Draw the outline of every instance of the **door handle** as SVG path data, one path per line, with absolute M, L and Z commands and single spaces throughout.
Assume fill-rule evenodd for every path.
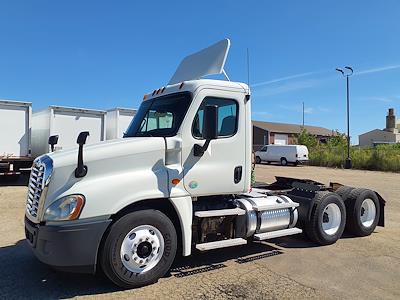
M 236 184 L 240 182 L 242 177 L 242 166 L 237 166 L 236 168 L 235 166 L 234 173 L 234 183 Z

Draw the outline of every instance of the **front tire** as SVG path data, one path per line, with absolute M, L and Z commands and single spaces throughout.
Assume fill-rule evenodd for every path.
M 335 193 L 325 191 L 321 191 L 316 193 L 314 201 L 314 206 L 310 220 L 305 223 L 305 234 L 313 241 L 321 245 L 329 245 L 335 243 L 342 235 L 345 227 L 346 219 L 346 208 L 340 196 Z
M 256 164 L 261 164 L 261 162 L 262 162 L 260 157 L 258 156 L 256 156 L 255 160 Z
M 282 166 L 287 166 L 288 162 L 286 158 L 285 159 L 284 157 L 280 159 L 280 162 Z
M 107 277 L 117 285 L 124 288 L 135 288 L 154 283 L 168 271 L 175 257 L 177 248 L 177 238 L 176 231 L 172 222 L 166 215 L 157 210 L 142 210 L 129 213 L 120 218 L 112 225 L 101 250 L 100 262 L 102 269 Z

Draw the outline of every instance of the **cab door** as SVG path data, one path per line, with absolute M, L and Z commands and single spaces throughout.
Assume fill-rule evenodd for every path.
M 246 152 L 245 128 L 246 116 L 244 112 L 244 94 L 242 93 L 208 89 L 204 89 L 198 93 L 193 101 L 190 112 L 185 120 L 185 129 L 183 133 L 182 156 L 183 177 L 185 189 L 193 196 L 223 194 L 239 192 L 243 192 L 245 185 L 245 176 L 244 176 Z M 193 150 L 195 144 L 202 146 L 205 142 L 202 136 L 204 107 L 207 105 L 213 105 L 217 106 L 218 114 L 218 138 L 211 141 L 207 149 L 202 156 L 196 156 Z

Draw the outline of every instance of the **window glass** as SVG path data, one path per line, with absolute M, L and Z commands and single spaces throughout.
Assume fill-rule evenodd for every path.
M 164 112 L 153 110 L 152 109 L 147 112 L 146 118 L 143 119 L 142 124 L 139 130 L 140 133 L 154 131 L 152 130 L 165 129 L 171 129 L 173 126 L 173 113 L 171 112 Z
M 186 113 L 191 101 L 191 95 L 188 93 L 177 93 L 148 100 L 143 102 L 134 118 L 133 119 L 124 137 L 156 136 L 161 137 L 174 136 L 178 130 Z
M 206 105 L 216 105 L 218 108 L 218 137 L 227 137 L 232 136 L 236 133 L 237 129 L 238 117 L 238 104 L 235 100 L 229 99 L 218 98 L 210 97 L 206 97 L 203 101 L 196 115 L 193 125 L 193 133 L 194 137 L 198 138 L 202 138 L 203 122 L 204 109 Z

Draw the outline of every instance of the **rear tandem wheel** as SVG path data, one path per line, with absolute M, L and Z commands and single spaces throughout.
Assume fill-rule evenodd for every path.
M 341 237 L 345 227 L 346 217 L 346 209 L 341 197 L 335 193 L 324 191 L 318 191 L 315 196 L 314 201 L 314 206 L 311 213 L 310 220 L 305 222 L 305 232 L 309 239 L 321 245 L 329 245 L 334 243 Z

